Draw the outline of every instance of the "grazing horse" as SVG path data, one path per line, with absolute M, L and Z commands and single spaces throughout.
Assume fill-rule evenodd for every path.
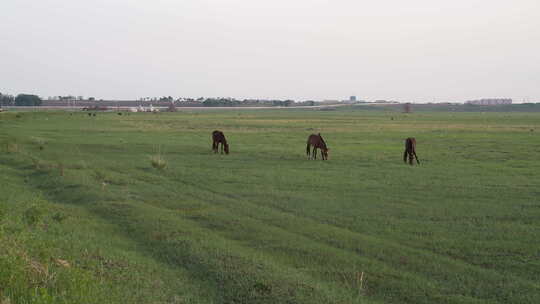
M 222 155 L 224 150 L 226 154 L 229 154 L 229 146 L 226 140 L 224 134 L 220 131 L 216 130 L 212 132 L 212 140 L 213 138 L 212 148 L 215 153 L 217 153 L 219 144 L 221 143 L 221 153 Z
M 415 138 L 407 138 L 405 142 L 405 150 L 403 155 L 403 159 L 406 164 L 407 160 L 407 155 L 410 163 L 408 164 L 413 165 L 413 156 L 416 160 L 417 164 L 420 164 L 418 158 L 416 154 L 416 142 Z
M 325 142 L 322 137 L 320 133 L 316 134 L 318 135 L 312 134 L 308 137 L 306 150 L 308 158 L 309 159 L 316 159 L 317 153 L 317 149 L 321 150 L 322 159 L 327 161 L 328 157 L 328 153 L 329 149 L 327 147 Z M 310 150 L 311 146 L 313 146 L 313 150 L 310 158 Z

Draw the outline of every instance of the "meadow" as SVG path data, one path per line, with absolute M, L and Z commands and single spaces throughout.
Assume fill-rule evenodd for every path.
M 78 112 L 0 112 L 0 304 L 11 303 L 539 303 L 540 294 L 540 112 L 485 113 L 417 112 L 408 114 L 359 106 L 327 111 L 301 110 L 230 111 L 123 114 L 99 113 L 94 118 Z M 321 132 L 329 148 L 329 161 L 307 160 L 305 155 L 307 135 Z M 408 166 L 402 161 L 405 137 L 416 137 L 420 166 Z M 211 152 L 211 131 L 223 130 L 232 150 L 228 156 Z

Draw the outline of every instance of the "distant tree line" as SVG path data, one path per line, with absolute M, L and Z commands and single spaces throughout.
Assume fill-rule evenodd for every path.
M 280 106 L 287 107 L 295 104 L 295 100 L 277 100 L 255 99 L 244 99 L 242 100 L 234 98 L 223 98 L 225 97 L 209 98 L 202 97 L 196 98 L 174 98 L 171 96 L 163 96 L 161 97 L 144 97 L 137 100 L 142 101 L 158 103 L 161 102 L 173 103 L 177 106 L 187 105 L 194 106 L 216 107 L 249 106 Z M 303 102 L 302 105 L 306 105 Z
M 43 103 L 40 97 L 36 95 L 26 94 L 20 94 L 15 97 L 13 95 L 5 94 L 0 93 L 0 106 L 39 106 Z
M 215 107 L 219 106 L 221 107 L 234 106 L 286 106 L 284 107 L 290 106 L 294 104 L 294 100 L 260 100 L 248 99 L 240 100 L 232 98 L 207 98 L 202 101 L 203 106 L 211 107 Z
M 158 102 L 156 101 L 165 102 L 169 102 L 180 101 L 180 98 L 175 100 L 172 96 L 164 96 L 160 97 L 146 97 L 140 98 L 137 100 L 142 101 L 147 101 Z
M 205 106 L 208 107 L 227 106 L 237 106 L 241 105 L 241 101 L 240 100 L 225 98 L 207 98 L 201 103 Z
M 13 95 L 5 94 L 0 93 L 0 106 L 13 106 L 15 103 L 15 98 Z

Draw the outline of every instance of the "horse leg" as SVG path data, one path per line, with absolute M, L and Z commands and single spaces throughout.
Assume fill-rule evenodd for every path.
M 403 159 L 404 163 L 407 163 L 407 150 L 406 148 L 403 155 Z
M 217 153 L 217 148 L 216 143 L 214 140 L 212 144 L 212 149 L 214 153 Z
M 224 145 L 222 141 L 221 143 L 221 154 L 225 153 L 224 152 Z
M 315 159 L 316 161 L 317 157 L 317 149 L 315 146 L 313 149 L 313 159 Z
M 407 153 L 409 154 L 409 163 L 412 167 L 413 164 L 413 161 L 414 157 L 412 152 Z
M 415 158 L 418 165 L 420 164 L 420 163 L 417 156 L 415 151 L 413 151 L 414 155 Z

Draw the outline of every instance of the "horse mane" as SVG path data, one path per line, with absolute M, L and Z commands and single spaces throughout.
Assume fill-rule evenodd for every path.
M 322 144 L 323 144 L 324 148 L 328 148 L 326 146 L 326 144 L 323 138 L 319 132 L 318 135 Z

